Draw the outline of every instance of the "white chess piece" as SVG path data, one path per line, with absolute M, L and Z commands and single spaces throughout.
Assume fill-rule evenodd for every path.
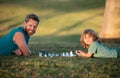
M 47 54 L 43 55 L 46 57 L 47 57 Z
M 56 56 L 59 56 L 59 54 L 56 54 Z
M 52 52 L 51 57 L 54 57 L 54 53 L 53 54 Z
M 62 56 L 65 56 L 65 53 L 63 53 Z
M 73 52 L 71 50 L 70 52 L 70 56 L 73 56 Z
M 39 53 L 39 57 L 42 57 L 42 53 L 40 51 Z
M 69 53 L 67 51 L 66 56 L 69 56 Z

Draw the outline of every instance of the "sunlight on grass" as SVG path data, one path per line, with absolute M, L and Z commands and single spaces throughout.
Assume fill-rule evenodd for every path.
M 76 1 L 61 0 L 63 1 L 59 0 L 58 1 L 52 0 L 51 2 L 49 1 L 41 1 L 37 0 L 36 3 L 36 4 L 32 2 L 32 0 L 29 1 L 29 4 L 25 4 L 28 2 L 22 0 L 17 3 L 14 1 L 10 1 L 12 2 L 5 0 L 7 1 L 2 1 L 1 6 L 0 4 L 1 10 L 0 8 L 1 13 L 0 18 L 1 16 L 1 20 L 0 21 L 2 22 L 1 24 L 2 28 L 0 28 L 0 30 L 4 29 L 10 26 L 10 25 L 14 25 L 16 23 L 21 22 L 17 25 L 21 25 L 23 21 L 26 14 L 31 13 L 35 13 L 40 16 L 41 20 L 40 27 L 39 25 L 38 32 L 34 35 L 39 36 L 37 35 L 41 36 L 50 35 L 56 33 L 56 35 L 75 34 L 76 34 L 80 33 L 83 28 L 95 28 L 93 29 L 100 27 L 102 22 L 101 20 L 102 20 L 103 15 L 93 16 L 99 14 L 99 13 L 103 13 L 103 9 L 102 7 L 98 8 L 97 9 L 93 7 L 93 9 L 87 9 L 89 8 L 88 5 L 84 3 L 83 5 L 82 2 L 84 1 L 80 1 L 74 0 Z M 81 9 L 82 6 L 85 6 L 83 9 Z M 81 4 L 80 5 L 78 4 L 77 3 L 77 2 Z M 32 8 L 31 5 L 34 5 Z M 84 10 L 85 7 L 86 10 Z M 96 22 L 100 21 L 99 22 L 99 23 Z M 88 3 L 92 3 L 90 2 L 89 2 Z M 39 5 L 37 4 L 40 3 Z M 99 21 L 94 21 L 97 20 Z M 97 6 L 96 4 L 95 6 Z M 97 31 L 99 31 L 98 29 Z M 49 34 L 48 32 L 49 30 Z M 23 6 L 24 5 L 26 6 Z M 100 18 L 97 18 L 98 17 Z
M 84 27 L 84 29 L 86 28 L 90 28 L 97 29 L 97 31 L 100 31 L 96 28 L 101 27 L 102 19 L 103 15 L 102 10 L 101 8 L 101 12 L 99 11 L 95 13 L 93 13 L 95 12 L 90 10 L 86 11 L 79 12 L 67 13 L 63 14 L 63 13 L 57 15 L 53 17 L 48 19 L 44 19 L 41 23 L 36 34 L 35 33 L 36 37 L 38 35 L 43 36 L 53 34 L 55 33 L 57 35 L 62 35 L 60 34 L 64 35 L 67 34 L 65 35 L 74 34 L 79 34 L 81 33 L 81 29 L 82 31 Z M 49 34 L 48 32 L 49 30 Z M 99 21 L 96 21 L 97 20 Z

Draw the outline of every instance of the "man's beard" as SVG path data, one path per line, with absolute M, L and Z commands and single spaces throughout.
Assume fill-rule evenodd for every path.
M 25 31 L 28 36 L 32 35 L 36 32 L 34 31 L 32 31 L 26 28 L 25 27 Z

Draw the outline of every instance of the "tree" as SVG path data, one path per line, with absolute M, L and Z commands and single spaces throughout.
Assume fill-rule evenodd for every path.
M 104 15 L 104 21 L 103 25 L 102 30 L 99 35 L 100 35 L 101 38 L 109 39 L 110 38 L 120 38 L 120 0 L 106 0 L 105 8 Z

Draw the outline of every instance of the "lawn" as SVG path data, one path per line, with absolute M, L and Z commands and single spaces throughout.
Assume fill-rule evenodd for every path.
M 35 13 L 39 16 L 41 21 L 37 30 L 36 34 L 34 34 L 31 38 L 29 45 L 30 48 L 33 53 L 33 55 L 27 57 L 21 56 L 17 56 L 13 55 L 9 56 L 0 56 L 0 78 L 119 78 L 120 76 L 120 60 L 119 58 L 115 59 L 109 58 L 111 59 L 101 58 L 83 58 L 75 56 L 76 57 L 64 57 L 60 56 L 52 57 L 39 57 L 39 51 L 44 51 L 50 53 L 60 53 L 73 51 L 73 53 L 74 53 L 76 49 L 81 49 L 85 51 L 82 47 L 79 41 L 80 35 L 83 30 L 87 28 L 91 28 L 95 30 L 99 33 L 101 29 L 103 22 L 103 17 L 105 2 L 105 0 L 28 0 L 0 0 L 0 31 L 0 37 L 1 37 L 7 33 L 12 29 L 21 25 L 24 20 L 24 18 L 27 14 L 31 13 Z M 120 47 L 119 43 L 104 43 L 109 47 Z

